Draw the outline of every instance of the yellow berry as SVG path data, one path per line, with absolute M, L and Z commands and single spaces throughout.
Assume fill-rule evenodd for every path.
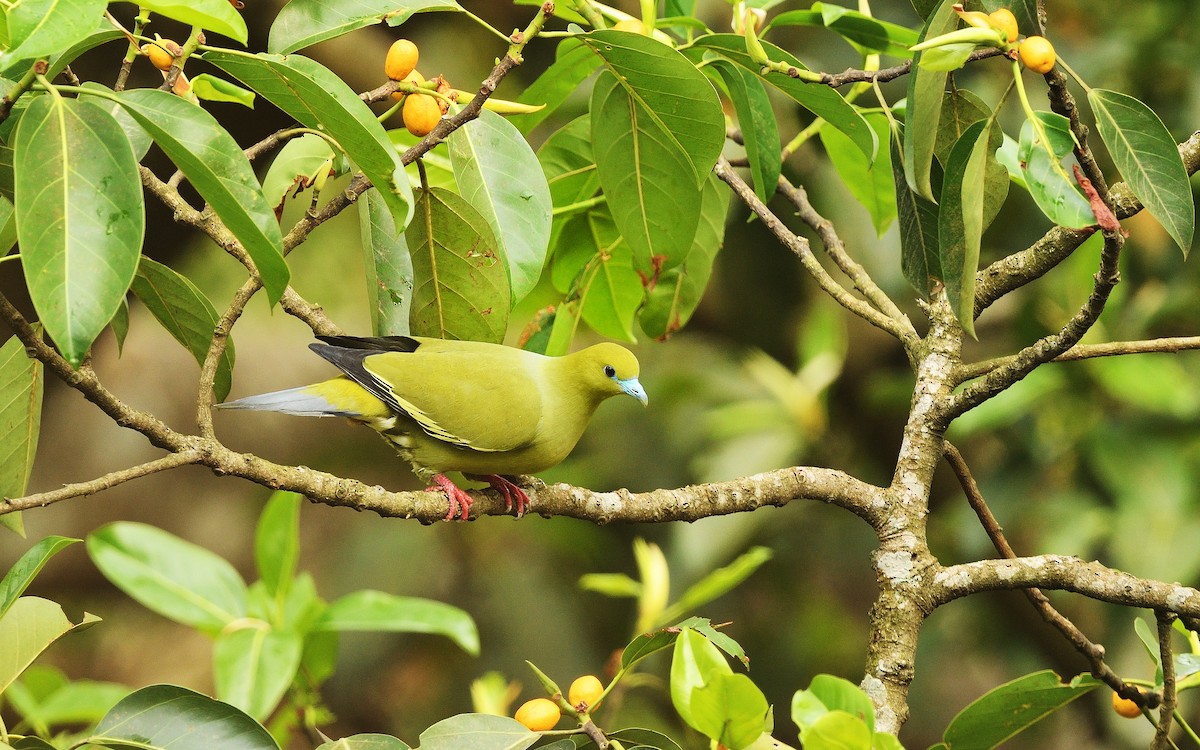
M 417 70 L 414 69 L 402 79 L 402 82 L 411 83 L 417 85 L 424 83 L 426 81 Z M 395 91 L 390 95 L 395 101 L 402 101 L 407 94 L 402 91 Z
M 640 34 L 646 34 L 646 28 L 641 20 L 634 18 L 626 18 L 619 21 L 613 25 L 612 29 Z
M 414 136 L 422 137 L 426 135 L 436 127 L 442 115 L 442 111 L 438 102 L 433 96 L 414 94 L 407 97 L 402 108 L 402 119 L 407 130 Z
M 568 692 L 568 702 L 576 708 L 582 704 L 589 710 L 594 707 L 603 692 L 603 686 L 600 680 L 593 675 L 584 675 L 573 681 Z
M 1115 712 L 1119 715 L 1126 718 L 1138 718 L 1142 716 L 1141 708 L 1132 700 L 1121 697 L 1118 693 L 1112 692 L 1112 705 Z
M 515 719 L 532 731 L 544 731 L 549 730 L 556 726 L 561 717 L 561 712 L 557 704 L 545 698 L 535 698 L 521 705 L 514 714 Z
M 155 67 L 161 71 L 166 71 L 170 69 L 175 62 L 175 58 L 172 52 L 168 51 L 167 46 L 172 45 L 177 48 L 179 46 L 169 40 L 162 40 L 158 43 L 147 43 L 142 45 L 141 50 Z
M 1050 41 L 1041 36 L 1029 36 L 1020 45 L 1019 52 L 1022 63 L 1031 70 L 1040 74 L 1046 74 L 1054 68 L 1056 60 L 1056 56 L 1054 48 Z
M 1012 43 L 1016 41 L 1018 37 L 1018 26 L 1016 18 L 1010 10 L 1006 8 L 1001 8 L 989 14 L 992 26 L 1004 33 L 1008 42 Z
M 413 71 L 418 60 L 419 55 L 417 46 L 409 40 L 401 39 L 393 43 L 389 49 L 385 62 L 385 72 L 388 78 L 399 81 L 404 79 Z

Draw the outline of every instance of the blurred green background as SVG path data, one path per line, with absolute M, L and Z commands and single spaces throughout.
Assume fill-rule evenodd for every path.
M 727 626 L 751 656 L 751 676 L 776 706 L 777 737 L 796 739 L 786 712 L 793 692 L 822 671 L 860 680 L 875 582 L 869 559 L 874 536 L 858 518 L 822 504 L 800 503 L 690 524 L 597 527 L 571 519 L 500 519 L 428 526 L 320 506 L 302 509 L 302 561 L 327 599 L 364 587 L 439 599 L 466 609 L 480 625 L 483 655 L 474 659 L 434 636 L 348 635 L 325 697 L 338 718 L 328 735 L 388 731 L 410 741 L 437 719 L 470 709 L 469 681 L 492 669 L 525 683 L 521 701 L 540 693 L 523 660 L 530 659 L 564 685 L 582 673 L 603 674 L 611 654 L 632 636 L 635 606 L 578 589 L 580 574 L 634 571 L 631 544 L 637 536 L 660 543 L 671 565 L 673 594 L 756 543 L 773 548 L 775 557 L 738 590 L 699 612 Z M 797 464 L 831 466 L 883 485 L 890 479 L 913 380 L 896 342 L 830 306 L 788 253 L 735 205 L 710 289 L 692 324 L 668 342 L 638 341 L 650 409 L 628 400 L 605 404 L 573 457 L 544 477 L 601 489 L 673 487 Z M 1186 353 L 1050 365 L 955 425 L 951 431 L 1019 554 L 1071 553 L 1149 577 L 1200 584 L 1200 355 Z M 1200 12 L 1193 0 L 1157 0 L 1131 4 L 1049 1 L 1050 37 L 1064 58 L 1093 85 L 1128 92 L 1152 105 L 1179 141 L 1200 126 L 1200 66 L 1195 35 Z M 905 745 L 920 748 L 937 740 L 950 717 L 989 687 L 1043 667 L 1074 675 L 1085 664 L 1015 593 L 981 595 L 935 612 L 923 633 Z M 107 584 L 76 545 L 54 560 L 30 591 L 105 618 L 103 624 L 60 642 L 46 658 L 72 675 L 142 685 L 160 681 L 211 689 L 207 639 L 144 610 Z M 250 578 L 253 523 L 268 493 L 262 488 L 187 467 L 26 514 L 30 540 L 52 533 L 81 536 L 114 519 L 151 522 L 228 558 Z M 1200 330 L 1197 264 L 1186 263 L 1153 218 L 1127 220 L 1130 233 L 1116 296 L 1089 341 L 1195 334 Z M 418 486 L 406 467 L 376 435 L 343 422 L 260 414 L 219 414 L 217 432 L 231 447 L 401 490 Z M 381 84 L 385 49 L 399 35 L 419 42 L 422 72 L 471 91 L 504 50 L 497 40 L 456 14 L 425 14 L 398 28 L 372 27 L 307 50 L 361 91 Z M 184 430 L 192 429 L 197 366 L 136 304 L 123 354 L 107 334 L 95 347 L 95 368 L 118 396 Z M 139 435 L 117 428 L 73 392 L 50 380 L 32 492 L 86 479 L 157 456 Z M 981 318 L 968 360 L 1004 354 L 1059 326 L 1086 297 L 1098 252 L 1089 244 L 1051 275 L 996 305 Z M 321 228 L 289 259 L 296 289 L 350 333 L 369 332 L 356 215 L 352 210 Z M 784 169 L 838 227 L 849 249 L 918 322 L 921 316 L 899 271 L 896 229 L 877 239 L 865 211 L 842 186 L 816 140 L 791 157 Z M 311 337 L 304 325 L 256 300 L 235 330 L 238 357 L 232 397 L 290 387 L 330 376 L 330 368 L 306 350 Z M 1102 690 L 1013 741 L 1009 747 L 1117 747 L 1149 741 L 1150 725 L 1115 718 Z M 172 223 L 168 212 L 152 204 L 146 251 L 196 280 L 221 309 L 242 278 L 236 262 Z M 1053 601 L 1108 650 L 1113 666 L 1126 677 L 1152 677 L 1152 666 L 1132 632 L 1137 613 L 1057 594 Z M 930 543 L 944 564 L 994 555 L 948 471 L 940 471 L 932 500 Z M 984 241 L 984 262 L 1025 247 L 1049 227 L 1029 199 L 1015 193 Z M 817 70 L 836 72 L 860 62 L 852 50 L 827 31 L 784 29 L 773 39 Z M 684 736 L 668 719 L 669 697 L 651 681 L 599 715 L 601 726 L 649 725 Z M 212 110 L 245 145 L 285 124 L 279 113 L 213 103 Z M 554 58 L 551 42 L 536 43 L 497 96 L 515 97 Z M 534 8 L 465 0 L 461 3 L 503 31 L 525 26 Z M 959 82 L 993 102 L 1006 82 L 1007 65 L 975 65 Z M 117 45 L 90 53 L 79 75 L 111 84 L 123 50 Z M 250 1 L 251 49 L 262 49 L 279 2 Z M 875 15 L 912 26 L 918 20 L 907 0 L 873 3 Z M 779 100 L 780 128 L 789 139 L 811 116 Z M 728 4 L 701 0 L 701 14 L 714 29 L 728 27 Z M 8 534 L 0 538 L 0 564 L 9 565 L 28 545 Z M 510 344 L 533 312 L 549 297 L 519 307 Z M 1010 135 L 1019 128 L 1020 109 L 1011 102 L 1001 119 Z M 134 80 L 152 86 L 158 73 L 139 60 Z M 1028 77 L 1035 108 L 1047 108 L 1042 83 Z M 15 295 L 19 281 L 6 269 L 0 284 Z M 893 101 L 903 96 L 902 80 L 884 88 Z M 154 30 L 180 39 L 184 34 L 164 23 Z M 1185 694 L 1182 707 L 1194 717 L 1195 700 Z M 798 227 L 785 204 L 775 210 Z M 615 5 L 636 15 L 636 2 Z

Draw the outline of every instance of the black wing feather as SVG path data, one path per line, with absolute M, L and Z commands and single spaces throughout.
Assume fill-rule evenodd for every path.
M 420 345 L 419 341 L 407 336 L 360 337 L 340 335 L 335 336 L 317 335 L 318 339 L 333 346 L 347 349 L 366 350 L 375 352 L 390 351 L 410 353 L 415 351 Z
M 363 363 L 365 358 L 378 354 L 382 351 L 391 351 L 412 352 L 420 343 L 406 337 L 359 338 L 343 336 L 319 336 L 320 340 L 331 342 L 330 344 L 310 344 L 308 348 L 337 367 L 356 383 L 387 404 L 397 413 L 405 412 L 397 400 L 389 385 L 367 371 Z M 393 339 L 411 342 L 412 347 L 408 349 L 389 348 L 385 349 L 378 343 L 364 343 L 357 348 L 341 346 L 340 342 L 344 340 L 355 342 L 381 342 L 385 344 Z

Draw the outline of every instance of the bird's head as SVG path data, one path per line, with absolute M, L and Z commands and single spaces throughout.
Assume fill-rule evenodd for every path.
M 593 391 L 601 394 L 603 398 L 616 395 L 625 394 L 633 397 L 645 405 L 647 401 L 647 395 L 639 381 L 639 364 L 635 356 L 627 349 L 619 345 L 607 342 L 592 346 L 578 352 L 573 356 L 580 375 Z

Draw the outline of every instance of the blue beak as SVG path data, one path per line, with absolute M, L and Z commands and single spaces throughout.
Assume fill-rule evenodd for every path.
M 648 396 L 637 378 L 630 378 L 623 380 L 616 380 L 622 391 L 640 401 L 643 405 L 647 405 L 648 401 Z

